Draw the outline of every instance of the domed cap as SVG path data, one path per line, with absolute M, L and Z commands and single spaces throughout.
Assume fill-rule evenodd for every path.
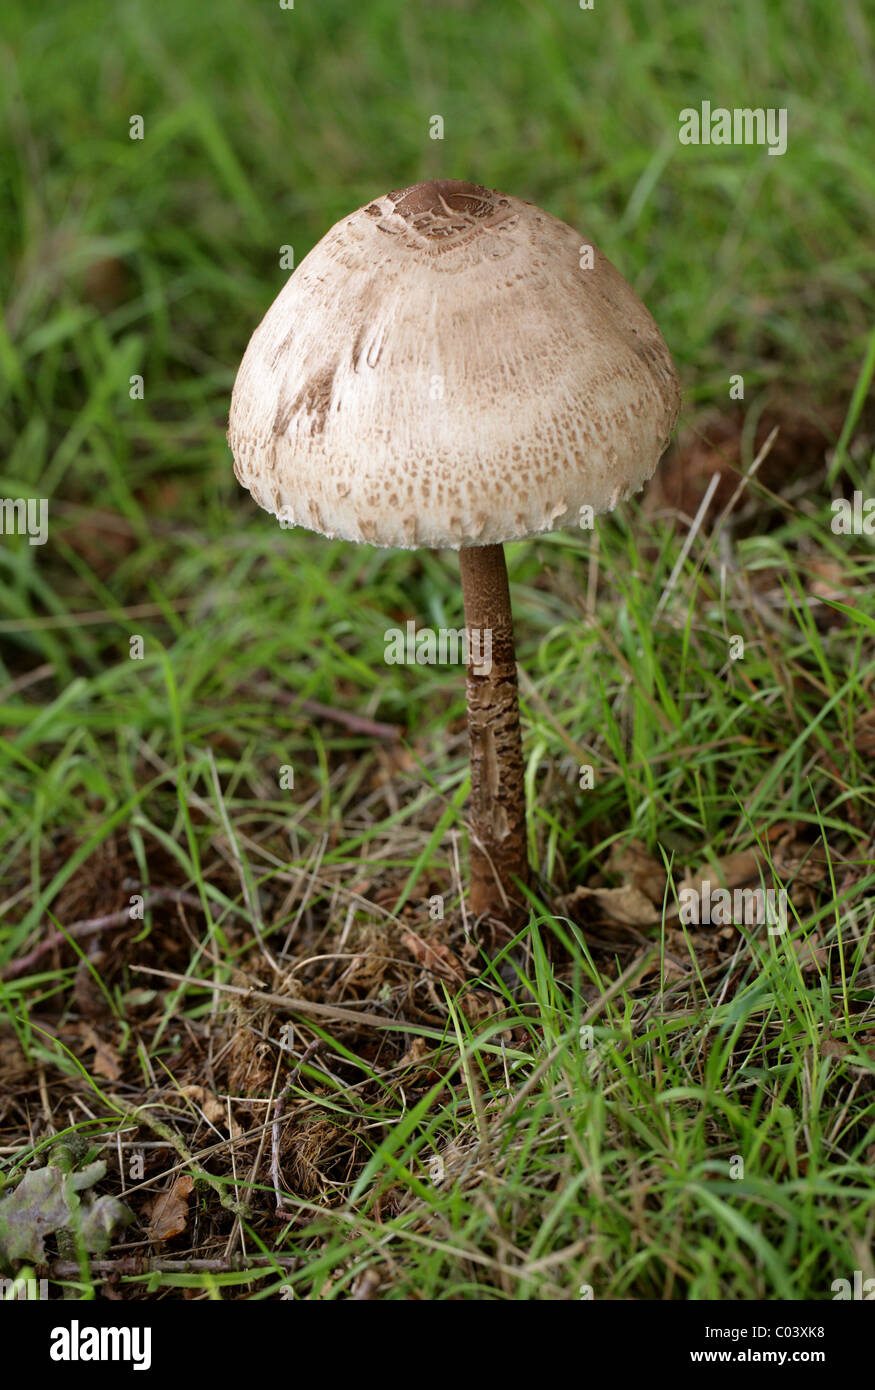
M 530 203 L 466 182 L 445 179 L 390 193 L 339 221 L 300 263 L 251 338 L 234 386 L 228 434 L 238 478 L 259 504 L 283 521 L 349 540 L 396 547 L 451 547 L 506 542 L 578 522 L 582 505 L 603 513 L 643 486 L 667 445 L 679 408 L 678 378 L 658 327 L 623 277 L 589 240 Z

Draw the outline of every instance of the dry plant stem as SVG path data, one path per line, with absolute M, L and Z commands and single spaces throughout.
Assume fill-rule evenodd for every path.
M 12 980 L 29 971 L 56 948 L 68 944 L 68 938 L 82 938 L 99 933 L 107 929 L 130 924 L 132 920 L 129 905 L 113 913 L 75 923 L 63 930 L 51 933 L 24 956 L 10 962 L 0 970 L 0 981 Z M 144 908 L 149 909 L 158 904 L 165 902 L 180 903 L 199 911 L 203 910 L 202 901 L 195 895 L 174 889 L 157 889 L 145 895 Z
M 484 634 L 491 633 L 491 666 L 484 660 L 480 675 L 469 661 L 467 673 L 467 709 L 471 768 L 470 819 L 470 911 L 479 917 L 482 913 L 516 931 L 527 917 L 524 898 L 514 879 L 529 882 L 526 841 L 524 773 L 519 718 L 517 678 L 512 618 L 506 565 L 502 545 L 462 548 L 459 553 L 466 625 L 469 635 L 469 659 L 490 655 Z
M 91 1260 L 90 1267 L 91 1275 L 142 1275 L 154 1272 L 176 1272 L 187 1273 L 240 1271 L 255 1268 L 269 1268 L 273 1266 L 292 1267 L 298 1264 L 300 1256 L 269 1255 L 265 1256 L 233 1256 L 229 1258 L 162 1259 L 145 1256 L 131 1256 L 114 1259 Z M 79 1264 L 69 1261 L 57 1260 L 49 1266 L 49 1274 L 56 1279 L 78 1278 L 80 1274 Z

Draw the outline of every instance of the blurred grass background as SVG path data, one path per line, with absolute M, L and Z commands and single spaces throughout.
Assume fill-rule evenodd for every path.
M 61 483 L 75 458 L 80 486 L 107 487 L 119 500 L 181 447 L 188 468 L 225 481 L 204 408 L 221 424 L 234 371 L 252 328 L 287 276 L 279 267 L 279 246 L 293 244 L 297 262 L 337 218 L 381 192 L 432 176 L 472 178 L 542 204 L 595 239 L 653 308 L 681 368 L 689 400 L 725 399 L 729 369 L 815 397 L 843 388 L 859 363 L 873 299 L 870 237 L 873 208 L 871 11 L 852 0 L 754 0 L 711 6 L 639 0 L 583 11 L 569 3 L 404 5 L 393 0 L 354 5 L 327 0 L 294 8 L 219 0 L 207 12 L 169 5 L 95 5 L 76 0 L 59 8 L 8 4 L 2 55 L 4 142 L 0 231 L 6 316 L 4 449 L 19 477 Z M 678 112 L 707 98 L 713 104 L 788 107 L 789 150 L 769 158 L 763 148 L 678 145 Z M 131 363 L 147 377 L 146 407 L 126 405 L 125 370 Z M 95 284 L 94 266 L 118 260 L 117 281 Z M 128 139 L 129 117 L 144 116 L 145 140 Z M 429 139 L 429 117 L 444 117 L 445 139 Z

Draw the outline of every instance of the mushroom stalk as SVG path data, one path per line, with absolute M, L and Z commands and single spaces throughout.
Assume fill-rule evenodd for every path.
M 459 552 L 466 628 L 468 633 L 467 710 L 470 750 L 470 910 L 477 916 L 484 914 L 516 930 L 525 921 L 525 898 L 515 879 L 526 885 L 529 880 L 526 839 L 524 771 L 519 716 L 516 662 L 507 570 L 502 544 L 464 547 Z

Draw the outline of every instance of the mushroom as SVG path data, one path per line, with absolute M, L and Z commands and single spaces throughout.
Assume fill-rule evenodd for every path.
M 334 537 L 386 547 L 458 548 L 468 643 L 467 697 L 471 768 L 469 905 L 472 913 L 516 930 L 523 921 L 530 874 L 526 848 L 525 799 L 513 627 L 503 543 L 547 532 L 612 509 L 650 478 L 673 430 L 680 402 L 677 375 L 657 325 L 625 280 L 595 245 L 537 206 L 469 182 L 440 179 L 386 194 L 339 221 L 301 262 L 253 334 L 234 383 L 228 434 L 237 477 L 261 506 L 281 519 Z M 491 663 L 472 660 L 475 632 L 491 642 Z

